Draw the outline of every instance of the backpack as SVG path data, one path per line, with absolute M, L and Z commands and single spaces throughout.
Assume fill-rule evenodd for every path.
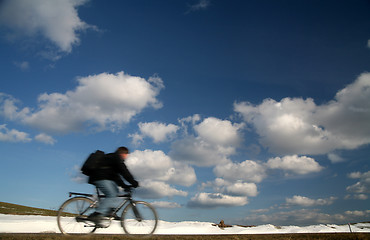
M 98 150 L 95 152 L 90 154 L 88 158 L 85 161 L 81 169 L 82 173 L 88 176 L 92 176 L 97 170 L 99 170 L 102 165 L 102 161 L 103 162 L 105 157 L 105 153 L 102 151 Z

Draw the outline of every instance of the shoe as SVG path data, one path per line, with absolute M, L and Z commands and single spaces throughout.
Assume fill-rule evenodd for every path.
M 115 220 L 121 220 L 121 217 L 120 217 L 116 214 L 115 213 L 110 216 Z
M 105 220 L 109 220 L 109 218 L 104 216 L 103 214 L 96 212 L 92 213 L 92 214 L 88 216 L 87 220 L 91 221 L 95 223 L 97 227 L 103 227 L 105 226 L 104 221 Z
M 101 213 L 95 212 L 91 214 L 86 218 L 89 220 L 94 222 L 101 219 L 103 216 Z
M 114 212 L 115 210 L 113 207 L 110 211 L 110 213 L 106 215 L 108 217 L 114 220 L 121 220 L 121 218 Z

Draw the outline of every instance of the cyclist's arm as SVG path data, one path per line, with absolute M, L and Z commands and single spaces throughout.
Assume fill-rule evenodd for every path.
M 138 185 L 138 183 L 134 178 L 123 161 L 117 156 L 117 167 L 118 173 L 134 187 L 137 187 Z

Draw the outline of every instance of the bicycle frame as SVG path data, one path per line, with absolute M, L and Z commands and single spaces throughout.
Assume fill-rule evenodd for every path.
M 89 216 L 95 211 L 98 204 L 106 196 L 100 193 L 96 187 L 96 194 L 90 194 L 78 192 L 69 192 L 69 198 L 61 206 L 58 211 L 57 221 L 59 229 L 62 233 L 67 235 L 80 234 L 92 234 L 96 229 L 109 227 L 113 220 L 119 220 L 125 233 L 131 236 L 149 236 L 153 234 L 158 224 L 158 216 L 153 206 L 144 201 L 137 201 L 133 199 L 131 189 L 127 189 L 125 194 L 121 194 L 117 196 L 121 200 L 116 205 L 111 214 L 96 225 L 96 222 L 89 219 Z
M 124 198 L 125 200 L 120 203 L 114 210 L 112 213 L 112 215 L 113 215 L 120 211 L 126 204 L 131 204 L 133 207 L 133 209 L 136 219 L 141 222 L 142 218 L 140 214 L 137 210 L 135 205 L 135 201 L 132 199 L 132 195 L 130 190 L 129 192 L 125 194 L 121 194 L 116 197 L 120 198 Z M 105 195 L 99 193 L 99 191 L 97 187 L 96 190 L 97 195 L 91 194 L 82 193 L 74 192 L 69 192 L 69 197 L 76 196 L 83 196 L 91 198 L 93 200 L 93 204 L 90 207 L 90 208 L 94 206 L 99 202 L 100 202 L 101 198 L 105 198 Z M 87 209 L 81 214 L 83 214 L 89 209 Z M 97 196 L 97 199 L 94 199 L 95 196 Z

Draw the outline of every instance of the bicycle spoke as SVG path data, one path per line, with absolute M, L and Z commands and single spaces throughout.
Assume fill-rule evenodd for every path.
M 81 197 L 77 197 L 68 200 L 63 204 L 59 210 L 57 221 L 58 221 L 58 226 L 61 232 L 65 234 L 88 234 L 95 231 L 95 225 L 88 221 L 83 219 L 86 218 L 86 213 L 92 213 L 93 209 L 89 207 L 93 202 L 92 200 L 87 198 Z
M 89 198 L 90 194 L 80 194 L 84 196 L 75 197 L 68 200 L 63 203 L 58 212 L 57 220 L 58 226 L 61 232 L 66 235 L 83 234 L 88 234 L 92 233 L 97 229 L 97 225 L 91 221 L 88 220 L 88 216 L 94 212 L 97 202 Z M 115 213 L 122 212 L 121 219 L 121 225 L 126 234 L 138 237 L 145 236 L 149 236 L 153 234 L 157 227 L 158 221 L 158 217 L 156 211 L 149 203 L 142 201 L 133 201 L 130 190 L 127 194 L 119 197 L 125 197 L 126 201 L 121 203 L 115 210 Z M 109 219 L 109 223 L 104 226 L 98 226 L 101 227 L 109 227 L 113 217 Z M 123 210 L 120 209 L 125 206 Z
M 155 230 L 157 226 L 158 220 L 157 215 L 153 207 L 149 204 L 145 202 L 136 202 L 134 206 L 130 204 L 126 207 L 122 215 L 121 225 L 126 233 L 130 235 L 141 236 L 147 236 L 152 234 Z

